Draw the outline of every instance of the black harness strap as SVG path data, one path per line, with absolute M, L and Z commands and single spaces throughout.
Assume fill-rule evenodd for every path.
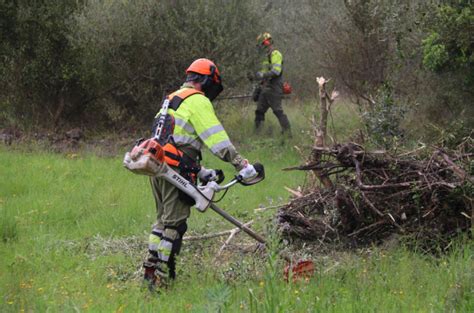
M 171 100 L 168 107 L 176 111 L 184 100 L 184 99 L 176 95 L 171 99 Z
M 164 152 L 165 156 L 166 156 L 174 160 L 179 161 L 181 160 L 181 157 L 180 156 L 175 154 L 168 151 L 166 151 Z

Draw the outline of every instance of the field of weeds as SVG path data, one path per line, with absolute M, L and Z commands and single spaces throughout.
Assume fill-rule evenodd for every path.
M 400 246 L 370 247 L 354 251 L 329 250 L 310 244 L 293 245 L 280 239 L 275 229 L 275 207 L 288 201 L 290 195 L 284 187 L 296 189 L 308 179 L 303 171 L 282 172 L 282 168 L 299 164 L 311 145 L 311 131 L 310 116 L 314 109 L 310 103 L 287 103 L 285 107 L 293 124 L 293 138 L 280 138 L 277 122 L 270 112 L 263 132 L 257 135 L 252 132 L 253 107 L 245 103 L 228 103 L 217 108 L 225 126 L 243 155 L 253 162 L 265 164 L 266 179 L 258 185 L 249 187 L 237 186 L 230 191 L 219 205 L 243 221 L 253 220 L 252 228 L 271 238 L 267 251 L 255 253 L 249 248 L 254 241 L 240 233 L 226 249 L 221 250 L 225 237 L 185 242 L 178 264 L 178 279 L 158 293 L 151 293 L 141 285 L 141 264 L 145 256 L 147 236 L 154 219 L 154 204 L 147 178 L 134 175 L 123 169 L 121 163 L 125 147 L 119 148 L 116 156 L 98 157 L 100 146 L 91 149 L 51 152 L 43 147 L 22 147 L 20 143 L 0 147 L 0 312 L 7 312 L 474 312 L 474 244 L 471 238 L 460 238 L 453 242 L 449 253 L 436 256 L 428 255 Z M 284 261 L 280 256 L 281 250 L 314 261 L 316 268 L 314 276 L 305 280 L 287 283 L 283 277 Z M 193 210 L 189 223 L 188 237 L 232 229 L 231 225 L 211 211 L 202 214 Z M 360 126 L 351 108 L 342 104 L 335 107 L 333 129 L 341 140 L 347 139 Z M 223 168 L 230 178 L 233 170 L 206 152 L 205 166 Z

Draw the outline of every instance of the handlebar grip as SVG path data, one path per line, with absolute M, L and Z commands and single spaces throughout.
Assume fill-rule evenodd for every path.
M 219 184 L 223 182 L 225 178 L 224 172 L 222 170 L 218 169 L 215 169 L 217 178 L 216 183 Z
M 257 163 L 253 164 L 254 167 L 257 173 L 258 173 L 258 177 L 260 178 L 264 178 L 265 176 L 265 172 L 263 164 L 260 163 Z
M 245 180 L 243 180 L 241 175 L 237 175 L 235 178 L 239 183 L 245 186 L 250 186 L 262 181 L 265 177 L 265 175 L 264 166 L 260 163 L 254 163 L 253 166 L 255 170 L 257 173 L 257 175 L 251 179 Z

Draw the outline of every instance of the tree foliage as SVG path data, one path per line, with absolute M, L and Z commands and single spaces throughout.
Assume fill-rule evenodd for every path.
M 453 121 L 464 121 L 466 125 L 472 125 L 473 108 L 472 65 L 473 26 L 471 1 L 456 1 L 430 2 L 418 0 L 365 0 L 313 1 L 304 1 L 308 8 L 308 14 L 299 19 L 292 30 L 302 38 L 308 47 L 305 68 L 310 68 L 310 62 L 319 64 L 315 69 L 321 74 L 334 80 L 337 87 L 359 104 L 365 121 L 370 123 L 378 121 L 377 115 L 385 111 L 384 121 L 394 125 L 409 125 L 415 136 L 429 135 L 427 125 L 432 123 L 446 127 Z M 406 109 L 405 119 L 389 121 L 387 117 L 399 117 L 395 114 L 390 114 L 380 104 L 385 96 L 384 89 L 386 85 L 391 86 L 392 108 L 398 110 L 402 108 Z M 370 131 L 375 137 L 386 136 L 384 132 Z M 368 129 L 381 126 L 374 123 Z M 307 75 L 305 80 L 314 79 Z
M 2 33 L 0 69 L 1 74 L 0 85 L 2 89 L 0 101 L 13 115 L 32 124 L 45 120 L 53 124 L 57 124 L 61 117 L 71 117 L 78 109 L 75 105 L 81 92 L 80 82 L 77 73 L 77 67 L 78 55 L 69 43 L 67 19 L 77 7 L 80 1 L 58 1 L 47 0 L 43 1 L 1 1 L 0 10 L 2 25 Z
M 148 121 L 158 110 L 162 97 L 177 88 L 183 82 L 186 68 L 196 58 L 205 57 L 214 60 L 221 71 L 225 85 L 236 86 L 244 77 L 252 55 L 250 38 L 254 37 L 253 30 L 257 18 L 253 16 L 248 3 L 239 1 L 167 1 L 159 2 L 148 0 L 113 2 L 94 0 L 75 16 L 74 21 L 76 30 L 73 36 L 74 45 L 83 49 L 83 61 L 81 70 L 94 96 L 90 111 L 97 111 L 103 113 L 105 119 L 115 124 L 133 121 Z
M 423 41 L 423 64 L 427 69 L 441 74 L 447 72 L 460 71 L 465 77 L 464 83 L 469 87 L 473 87 L 474 81 L 474 7 L 470 1 L 454 1 L 450 3 L 443 4 L 436 8 L 433 15 L 427 24 L 428 31 L 428 35 Z
M 474 22 L 472 0 L 442 0 L 429 2 L 421 0 L 303 0 L 293 3 L 283 0 L 252 0 L 248 1 L 226 0 L 123 0 L 9 1 L 0 0 L 0 123 L 15 125 L 56 126 L 76 124 L 120 128 L 150 120 L 157 110 L 163 96 L 178 87 L 184 79 L 184 70 L 195 58 L 206 57 L 216 62 L 223 76 L 226 94 L 251 92 L 247 74 L 254 71 L 258 56 L 254 38 L 264 30 L 271 33 L 276 47 L 284 53 L 284 77 L 291 82 L 297 97 L 315 96 L 317 88 L 315 78 L 319 76 L 331 78 L 337 88 L 361 106 L 361 111 L 373 116 L 378 115 L 377 103 L 384 103 L 384 86 L 389 86 L 395 108 L 400 102 L 408 109 L 405 115 L 415 130 L 428 123 L 449 125 L 453 120 L 463 120 L 465 125 L 472 125 L 474 88 L 473 49 Z
M 254 39 L 259 28 L 260 17 L 251 6 L 253 2 L 212 0 L 186 1 L 154 1 L 150 0 L 120 1 L 91 0 L 82 2 L 72 1 L 35 1 L 1 2 L 2 32 L 7 40 L 2 42 L 1 85 L 0 104 L 16 121 L 51 126 L 61 122 L 102 123 L 109 126 L 139 121 L 148 121 L 156 112 L 164 94 L 178 87 L 184 78 L 184 70 L 195 58 L 206 57 L 215 61 L 221 71 L 225 85 L 237 88 L 247 77 L 246 72 L 253 62 L 254 54 Z

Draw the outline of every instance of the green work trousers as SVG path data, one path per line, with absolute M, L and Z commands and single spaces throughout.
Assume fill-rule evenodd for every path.
M 150 180 L 156 205 L 157 218 L 157 222 L 156 224 L 157 228 L 163 229 L 166 227 L 176 227 L 178 226 L 189 218 L 191 205 L 185 203 L 180 197 L 180 190 L 166 180 L 154 177 L 151 177 Z

